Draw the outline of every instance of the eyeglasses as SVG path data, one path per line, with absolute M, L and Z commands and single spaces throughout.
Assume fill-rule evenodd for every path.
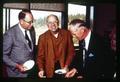
M 59 22 L 57 21 L 53 22 L 47 22 L 47 24 L 57 24 Z
M 33 22 L 33 20 L 29 21 L 26 21 L 24 18 L 23 21 L 28 22 L 26 23 L 32 24 Z

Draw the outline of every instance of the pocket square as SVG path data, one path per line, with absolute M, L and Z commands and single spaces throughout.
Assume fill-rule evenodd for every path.
M 90 52 L 89 57 L 93 57 L 94 55 L 91 53 Z

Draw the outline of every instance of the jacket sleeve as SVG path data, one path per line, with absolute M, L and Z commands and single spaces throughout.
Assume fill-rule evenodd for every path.
M 65 65 L 69 66 L 75 54 L 74 46 L 71 33 L 68 31 L 67 38 L 68 39 L 67 46 L 67 57 Z
M 37 60 L 36 60 L 38 67 L 39 70 L 43 70 L 44 69 L 45 61 L 45 52 L 44 45 L 45 41 L 44 43 L 44 37 L 41 37 L 40 35 L 38 42 L 38 47 Z
M 12 34 L 9 30 L 9 32 L 6 32 L 3 37 L 3 62 L 7 65 L 14 68 L 16 65 L 17 64 L 13 61 L 12 61 L 10 57 L 11 53 L 11 52 L 13 48 L 12 45 L 13 47 L 13 40 L 12 36 L 13 32 Z

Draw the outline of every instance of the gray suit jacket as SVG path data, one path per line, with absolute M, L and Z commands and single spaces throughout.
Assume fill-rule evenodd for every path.
M 31 32 L 31 34 L 30 32 L 32 40 L 31 42 L 32 46 L 31 50 L 30 48 L 26 41 L 24 36 L 21 30 L 18 25 L 18 24 L 16 25 L 11 28 L 4 34 L 3 39 L 3 61 L 7 66 L 7 72 L 9 77 L 27 77 L 27 72 L 25 73 L 20 73 L 15 67 L 17 63 L 20 64 L 22 64 L 26 61 L 30 59 L 33 59 L 34 55 L 33 51 L 34 51 L 35 36 L 35 32 Z

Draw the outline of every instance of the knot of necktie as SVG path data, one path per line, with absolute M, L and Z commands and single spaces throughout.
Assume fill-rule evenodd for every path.
M 85 46 L 85 40 L 83 40 L 82 43 L 83 49 Z
M 80 41 L 80 45 L 82 49 L 85 49 L 85 40 L 81 40 L 83 41 Z

